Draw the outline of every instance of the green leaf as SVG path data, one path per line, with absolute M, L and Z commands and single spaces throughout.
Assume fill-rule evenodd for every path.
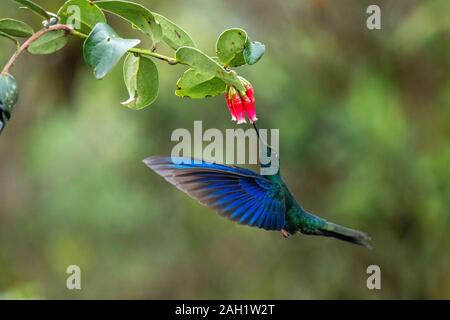
M 65 24 L 69 24 L 75 27 L 79 27 L 80 31 L 84 33 L 88 34 L 96 24 L 100 22 L 105 23 L 107 22 L 105 16 L 103 12 L 95 3 L 89 2 L 89 0 L 68 0 L 59 10 L 57 15 L 61 18 L 60 23 Z
M 224 93 L 226 89 L 226 85 L 224 81 L 216 77 L 209 75 L 203 73 L 195 69 L 188 69 L 182 76 L 177 83 L 176 95 L 182 97 L 187 97 L 195 99 L 201 99 L 218 95 Z
M 132 109 L 137 110 L 144 108 L 153 103 L 157 98 L 159 86 L 159 79 L 157 67 L 151 59 L 134 55 L 135 54 L 130 53 L 125 60 L 124 65 L 124 80 L 130 96 L 128 100 L 121 103 L 125 106 Z
M 162 38 L 165 43 L 173 49 L 176 50 L 183 46 L 196 47 L 195 43 L 191 38 L 186 31 L 185 31 L 180 27 L 165 17 L 159 14 L 153 12 L 152 14 L 161 26 L 162 30 Z
M 156 43 L 160 41 L 162 37 L 162 31 L 161 26 L 156 20 L 151 11 L 139 4 L 131 2 L 125 1 L 120 1 L 112 0 L 110 1 L 101 1 L 95 2 L 101 9 L 115 14 L 128 21 L 139 30 L 148 35 L 152 38 L 153 43 Z
M 47 20 L 51 18 L 51 17 L 46 10 L 39 5 L 32 1 L 28 0 L 14 0 L 18 3 L 26 7 L 38 15 Z
M 33 29 L 27 24 L 21 21 L 16 20 L 7 18 L 8 19 L 1 19 L 0 22 L 0 31 L 14 37 L 29 37 L 33 35 L 34 33 Z
M 49 54 L 53 53 L 63 48 L 67 43 L 67 33 L 63 30 L 55 30 L 57 31 L 52 31 L 45 34 L 34 42 L 32 42 L 27 51 L 33 54 L 42 55 Z
M 245 60 L 248 65 L 252 65 L 256 63 L 261 59 L 264 54 L 266 50 L 266 49 L 265 45 L 259 42 L 256 41 L 248 43 L 244 51 L 244 56 Z
M 176 59 L 181 62 L 188 65 L 192 68 L 196 69 L 206 75 L 208 75 L 222 79 L 226 83 L 234 86 L 240 91 L 244 92 L 245 90 L 244 86 L 238 78 L 235 72 L 226 70 L 219 64 L 211 58 L 206 55 L 199 50 L 195 48 L 189 47 L 182 47 L 177 50 L 176 55 Z
M 243 53 L 248 39 L 247 33 L 241 29 L 230 29 L 223 32 L 219 37 L 216 44 L 216 52 L 218 57 L 222 64 L 226 66 L 235 67 L 240 66 L 245 64 Z
M 97 79 L 103 78 L 117 63 L 127 51 L 140 43 L 140 40 L 136 39 L 126 39 L 120 38 L 114 30 L 108 25 L 104 23 L 98 23 L 94 28 L 84 43 L 83 48 L 84 59 L 88 65 L 94 68 L 94 72 Z

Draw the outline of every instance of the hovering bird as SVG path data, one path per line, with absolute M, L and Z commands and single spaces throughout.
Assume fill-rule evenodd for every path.
M 170 183 L 193 198 L 222 215 L 241 224 L 257 227 L 267 230 L 275 230 L 280 231 L 284 237 L 298 233 L 331 237 L 370 248 L 369 242 L 370 238 L 365 233 L 335 224 L 304 210 L 291 193 L 282 178 L 279 171 L 271 176 L 261 175 L 253 171 L 243 168 L 180 157 L 162 156 L 146 158 L 143 162 L 154 171 L 163 177 Z M 267 151 L 273 161 L 279 161 L 276 153 L 267 146 Z

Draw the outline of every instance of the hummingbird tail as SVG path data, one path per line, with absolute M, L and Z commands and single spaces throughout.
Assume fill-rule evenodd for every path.
M 372 248 L 369 242 L 372 239 L 368 235 L 360 231 L 351 229 L 346 227 L 342 226 L 329 222 L 327 222 L 326 226 L 320 229 L 320 233 L 324 236 L 333 237 L 337 239 L 363 246 L 370 249 Z

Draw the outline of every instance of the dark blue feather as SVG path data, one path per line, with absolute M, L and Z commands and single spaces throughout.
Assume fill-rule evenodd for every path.
M 281 230 L 285 225 L 285 205 L 283 196 L 274 197 L 273 184 L 264 177 L 250 170 L 242 168 L 177 157 L 151 157 L 144 161 L 150 168 L 163 177 L 169 182 L 201 203 L 213 209 L 222 215 L 239 223 L 254 226 L 268 230 Z

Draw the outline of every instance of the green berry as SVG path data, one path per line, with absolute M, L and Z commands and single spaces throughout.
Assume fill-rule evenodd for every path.
M 17 102 L 18 98 L 18 89 L 16 80 L 10 75 L 6 74 L 0 74 L 0 107 L 6 114 L 11 114 L 14 107 Z
M 12 111 L 18 99 L 18 89 L 16 81 L 11 75 L 7 74 L 0 74 L 0 133 L 4 128 L 6 121 L 10 119 Z

